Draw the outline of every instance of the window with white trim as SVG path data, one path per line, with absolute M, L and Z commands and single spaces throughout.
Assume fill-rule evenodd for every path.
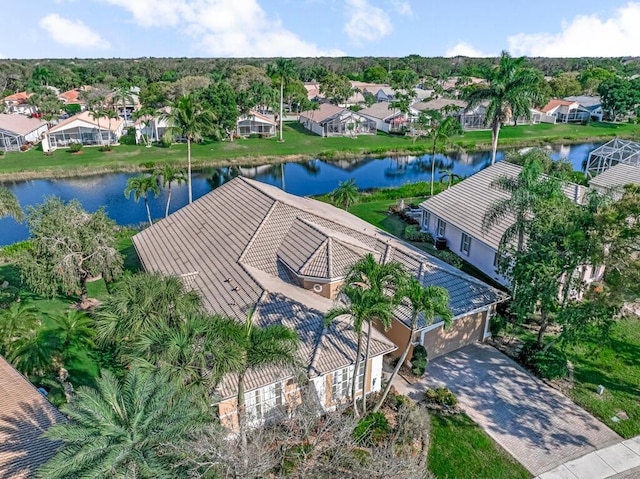
M 351 392 L 351 384 L 352 374 L 354 367 L 352 366 L 338 370 L 333 373 L 332 386 L 332 397 L 336 402 L 349 396 Z M 357 385 L 357 391 L 363 390 L 364 386 L 366 361 L 361 361 L 358 372 Z
M 443 237 L 445 236 L 446 228 L 446 222 L 438 217 L 437 225 L 437 229 L 436 232 L 439 237 Z
M 245 397 L 246 414 L 249 422 L 254 422 L 263 421 L 273 416 L 277 409 L 284 404 L 284 389 L 282 381 L 248 392 Z
M 430 231 L 430 217 L 431 215 L 429 211 L 423 210 L 423 229 L 427 230 L 425 231 Z
M 461 238 L 460 251 L 466 255 L 469 256 L 470 252 L 471 242 L 471 236 L 468 235 L 464 233 L 462 233 Z

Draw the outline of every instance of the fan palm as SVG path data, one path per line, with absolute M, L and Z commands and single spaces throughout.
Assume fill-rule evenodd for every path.
M 186 178 L 183 170 L 174 168 L 169 164 L 165 163 L 161 169 L 156 172 L 162 177 L 162 186 L 167 188 L 167 201 L 165 211 L 165 218 L 168 217 L 170 205 L 172 194 L 172 184 L 175 183 L 179 185 L 186 181 Z
M 0 218 L 7 216 L 11 216 L 17 221 L 22 221 L 24 218 L 24 214 L 17 198 L 9 189 L 4 187 L 0 187 Z
M 355 179 L 352 178 L 346 181 L 340 181 L 338 187 L 331 193 L 331 197 L 335 205 L 343 208 L 348 211 L 349 207 L 357 202 L 358 198 L 358 187 L 355 182 Z
M 122 477 L 144 479 L 176 477 L 180 475 L 170 460 L 166 445 L 183 439 L 207 425 L 213 415 L 205 413 L 194 404 L 189 394 L 159 374 L 146 374 L 134 366 L 121 381 L 108 370 L 104 370 L 96 388 L 80 387 L 72 403 L 62 406 L 61 410 L 71 420 L 55 425 L 47 431 L 46 436 L 63 444 L 57 454 L 38 471 L 38 477 L 50 479 L 75 477 L 104 478 Z
M 491 73 L 488 85 L 477 87 L 467 96 L 468 108 L 472 108 L 485 101 L 489 102 L 486 111 L 485 124 L 490 125 L 492 133 L 492 149 L 491 164 L 495 164 L 499 133 L 502 123 L 508 120 L 509 115 L 531 117 L 531 108 L 541 100 L 540 84 L 541 74 L 537 69 L 524 67 L 525 57 L 513 58 L 508 52 L 503 51 L 498 65 Z
M 136 203 L 142 198 L 144 202 L 148 218 L 149 225 L 153 225 L 148 200 L 150 192 L 154 194 L 154 198 L 158 196 L 160 192 L 156 178 L 150 175 L 141 175 L 136 177 L 132 177 L 127 180 L 127 185 L 124 191 L 124 195 L 128 199 L 133 191 L 133 198 Z
M 189 205 L 193 201 L 192 190 L 191 153 L 191 143 L 194 141 L 199 141 L 205 134 L 213 129 L 213 124 L 216 118 L 213 112 L 203 107 L 193 95 L 184 95 L 171 105 L 171 111 L 164 115 L 170 126 L 169 130 L 171 135 L 185 138 L 187 142 L 187 170 L 188 192 Z
M 413 342 L 417 326 L 419 315 L 424 315 L 425 326 L 431 325 L 437 317 L 444 322 L 445 327 L 449 326 L 452 320 L 452 314 L 449 308 L 449 296 L 448 291 L 444 288 L 436 286 L 424 286 L 416 277 L 411 277 L 404 286 L 400 293 L 403 297 L 404 303 L 410 308 L 411 312 L 410 330 L 407 342 L 404 349 L 380 398 L 373 411 L 377 412 L 384 402 L 401 367 L 404 363 Z
M 278 58 L 275 63 L 268 65 L 267 74 L 271 77 L 273 81 L 279 83 L 280 89 L 279 116 L 279 141 L 283 143 L 283 114 L 284 92 L 285 84 L 295 77 L 296 73 L 296 69 L 294 64 L 290 59 L 282 58 Z

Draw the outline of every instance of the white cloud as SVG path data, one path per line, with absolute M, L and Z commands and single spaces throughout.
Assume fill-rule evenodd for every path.
M 549 57 L 616 56 L 635 56 L 640 54 L 640 2 L 629 2 L 628 4 L 614 10 L 605 19 L 596 14 L 588 15 L 578 15 L 570 21 L 562 21 L 560 32 L 556 33 L 543 32 L 537 33 L 521 33 L 508 38 L 509 51 L 514 55 L 542 56 Z
M 413 16 L 413 10 L 411 5 L 408 1 L 402 0 L 393 0 L 392 4 L 395 12 L 401 15 L 408 16 Z
M 131 13 L 135 22 L 143 27 L 176 27 L 193 38 L 197 47 L 202 51 L 215 56 L 247 57 L 302 56 L 338 56 L 344 53 L 338 50 L 326 50 L 303 40 L 297 35 L 284 27 L 278 19 L 269 17 L 256 0 L 107 0 L 107 2 L 125 9 Z
M 380 8 L 372 5 L 366 0 L 346 0 L 346 5 L 349 18 L 343 29 L 352 41 L 356 43 L 361 43 L 367 41 L 376 41 L 390 34 L 393 30 L 390 18 L 386 12 Z
M 40 27 L 45 30 L 54 41 L 60 44 L 84 48 L 90 48 L 106 49 L 110 48 L 109 42 L 101 38 L 99 34 L 95 32 L 88 27 L 80 20 L 72 20 L 62 17 L 56 13 L 52 13 L 42 18 L 39 23 Z
M 463 56 L 468 57 L 491 57 L 496 55 L 483 52 L 470 44 L 466 42 L 462 41 L 452 47 L 447 49 L 444 56 L 447 57 Z

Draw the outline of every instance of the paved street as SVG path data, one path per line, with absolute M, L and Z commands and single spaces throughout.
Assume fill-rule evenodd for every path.
M 495 440 L 534 475 L 538 475 L 591 452 L 623 441 L 616 433 L 561 394 L 535 378 L 506 356 L 490 346 L 477 344 L 470 346 L 430 362 L 424 381 L 411 385 L 399 377 L 394 384 L 399 392 L 420 400 L 425 387 L 447 386 L 456 394 L 463 409 L 475 421 Z

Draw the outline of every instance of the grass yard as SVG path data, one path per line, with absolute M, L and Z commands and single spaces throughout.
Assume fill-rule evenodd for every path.
M 446 416 L 431 414 L 431 440 L 428 458 L 428 468 L 439 479 L 473 479 L 480 478 L 503 479 L 526 479 L 531 477 L 530 473 L 497 444 L 475 423 L 465 414 Z
M 284 125 L 284 142 L 280 143 L 275 139 L 242 139 L 232 142 L 223 142 L 208 140 L 192 146 L 193 167 L 220 166 L 232 164 L 261 164 L 271 162 L 303 160 L 318 157 L 330 159 L 339 157 L 380 156 L 395 152 L 420 154 L 430 151 L 430 145 L 424 140 L 414 141 L 410 138 L 380 133 L 376 135 L 364 135 L 356 138 L 342 137 L 323 138 L 308 132 L 295 122 L 289 122 Z M 135 171 L 151 168 L 155 165 L 166 162 L 186 164 L 186 144 L 179 144 L 166 148 L 155 146 L 147 148 L 143 145 L 123 144 L 106 153 L 91 147 L 84 147 L 80 154 L 72 154 L 64 149 L 57 150 L 50 156 L 45 156 L 39 147 L 27 152 L 8 153 L 0 157 L 0 179 L 13 179 L 43 177 L 57 177 L 116 171 Z M 600 123 L 586 126 L 576 125 L 552 125 L 546 124 L 511 127 L 504 127 L 500 135 L 500 148 L 505 148 L 554 143 L 605 140 L 616 136 L 628 138 L 640 138 L 640 125 Z M 453 141 L 469 150 L 490 148 L 491 133 L 487 130 L 467 132 Z
M 623 437 L 630 438 L 640 434 L 640 320 L 636 318 L 621 319 L 615 326 L 610 341 L 606 344 L 600 345 L 592 343 L 569 348 L 567 352 L 568 358 L 574 365 L 574 386 L 569 395 L 578 404 L 599 418 Z M 625 411 L 629 419 L 615 423 L 610 419 L 620 411 Z M 599 384 L 605 387 L 605 393 L 601 397 L 595 392 Z

